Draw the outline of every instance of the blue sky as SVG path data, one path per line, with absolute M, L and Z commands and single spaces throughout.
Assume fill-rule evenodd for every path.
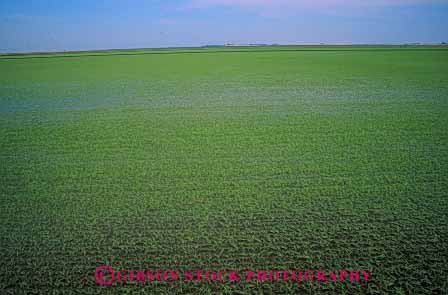
M 448 0 L 171 0 L 83 0 L 71 1 L 49 0 L 0 0 L 0 52 L 66 50 L 148 47 L 193 46 L 208 44 L 241 43 L 270 43 L 293 44 L 333 43 L 381 43 L 448 42 Z

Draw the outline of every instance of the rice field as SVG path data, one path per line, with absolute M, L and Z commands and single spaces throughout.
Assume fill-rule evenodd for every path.
M 366 46 L 312 47 L 287 46 L 279 47 L 203 49 L 197 48 L 0 56 L 0 289 L 2 294 L 398 294 L 448 294 L 448 48 L 441 46 Z M 99 285 L 94 277 L 95 268 L 107 264 L 115 269 L 190 270 L 369 270 L 369 281 L 205 281 L 165 280 L 115 282 L 111 285 Z

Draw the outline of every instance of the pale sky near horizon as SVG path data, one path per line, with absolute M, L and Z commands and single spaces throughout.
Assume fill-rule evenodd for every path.
M 207 44 L 244 43 L 314 44 L 319 43 L 335 44 L 366 43 L 433 43 L 448 42 L 448 0 L 254 0 L 105 0 L 97 1 L 87 0 L 69 1 L 47 0 L 0 0 L 0 52 L 68 50 L 189 46 L 199 46 Z

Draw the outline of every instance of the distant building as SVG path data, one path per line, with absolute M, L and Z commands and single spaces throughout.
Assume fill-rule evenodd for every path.
M 230 47 L 247 47 L 251 46 L 249 47 L 262 46 L 272 46 L 269 44 L 251 43 L 247 44 L 239 44 L 227 43 L 223 46 Z
M 205 48 L 220 48 L 225 46 L 223 45 L 205 45 L 201 47 Z

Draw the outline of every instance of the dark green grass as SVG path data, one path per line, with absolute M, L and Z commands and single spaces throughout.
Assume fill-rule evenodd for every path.
M 318 45 L 287 45 L 273 46 L 229 46 L 207 47 L 186 47 L 164 48 L 119 49 L 84 51 L 45 52 L 11 53 L 0 53 L 0 59 L 26 59 L 49 58 L 67 58 L 105 56 L 153 55 L 164 54 L 179 54 L 218 53 L 238 53 L 245 52 L 249 53 L 258 52 L 288 52 L 299 51 L 303 52 L 310 51 L 400 51 L 444 51 L 448 50 L 448 46 L 444 45 L 352 45 L 330 45 L 326 46 Z
M 20 57 L 16 60 L 0 58 L 0 273 L 0 287 L 5 294 L 30 293 L 152 293 L 263 292 L 284 293 L 291 292 L 407 294 L 412 293 L 445 294 L 447 290 L 448 234 L 448 51 L 366 47 L 361 50 L 280 51 L 220 52 L 204 54 L 129 55 L 34 59 Z M 214 284 L 177 282 L 173 287 L 166 283 L 117 284 L 111 287 L 97 287 L 93 275 L 96 266 L 103 264 L 133 269 L 369 269 L 372 274 L 370 283 L 272 283 Z

